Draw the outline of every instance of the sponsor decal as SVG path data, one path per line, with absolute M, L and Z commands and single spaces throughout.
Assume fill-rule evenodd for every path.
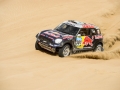
M 72 35 L 65 35 L 64 34 L 63 39 L 68 39 L 70 40 L 74 37 Z
M 51 32 L 52 33 L 56 35 L 61 35 L 57 32 L 53 32 L 55 31 Z
M 85 36 L 77 36 L 76 40 L 76 44 L 77 48 L 83 48 L 84 46 L 83 42 L 85 38 Z
M 92 44 L 93 41 L 90 37 L 86 36 L 78 36 L 76 39 L 76 44 L 77 48 L 84 48 L 84 46 L 89 46 L 87 45 L 93 46 L 93 42 Z
M 44 36 L 46 35 L 42 33 L 42 34 L 39 35 Z
M 77 37 L 76 40 L 76 46 L 80 46 L 82 41 L 82 37 Z
M 50 36 L 46 35 L 43 33 L 41 34 L 40 35 L 48 38 L 54 41 L 54 38 Z
M 83 28 L 94 28 L 94 25 L 86 24 L 85 25 L 84 23 Z
M 102 39 L 103 38 L 102 35 L 95 35 L 95 39 Z
M 46 34 L 52 36 L 56 38 L 60 37 L 60 34 L 56 32 L 45 31 L 47 32 L 43 32 Z
M 54 38 L 50 37 L 47 38 L 49 38 L 54 41 Z
M 88 45 L 93 46 L 93 42 L 92 44 L 93 41 L 90 37 L 86 36 L 83 43 L 86 47 Z

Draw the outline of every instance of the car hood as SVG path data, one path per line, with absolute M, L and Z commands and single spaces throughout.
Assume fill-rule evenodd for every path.
M 57 39 L 57 38 L 66 39 L 71 39 L 75 36 L 64 33 L 54 30 L 46 30 L 42 32 L 41 33 L 40 35 L 50 38 Z

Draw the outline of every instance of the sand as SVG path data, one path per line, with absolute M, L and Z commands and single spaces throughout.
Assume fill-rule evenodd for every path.
M 68 1 L 62 0 L 21 0 L 0 0 L 0 90 L 120 90 L 120 31 L 120 0 L 98 0 L 100 1 L 94 0 L 66 0 Z M 39 32 L 46 29 L 52 29 L 65 20 L 76 20 L 88 23 L 91 23 L 99 26 L 104 36 L 104 45 L 105 51 L 101 53 L 101 52 L 95 53 L 91 52 L 81 53 L 69 56 L 70 57 L 61 58 L 48 52 L 41 52 L 35 50 L 35 42 L 36 40 L 35 35 Z

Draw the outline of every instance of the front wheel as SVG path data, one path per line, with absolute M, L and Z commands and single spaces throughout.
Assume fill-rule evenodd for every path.
M 100 52 L 104 51 L 103 46 L 100 44 L 98 44 L 94 50 L 96 52 Z
M 60 48 L 58 53 L 59 57 L 65 57 L 70 55 L 70 46 L 68 44 L 66 45 L 61 48 Z

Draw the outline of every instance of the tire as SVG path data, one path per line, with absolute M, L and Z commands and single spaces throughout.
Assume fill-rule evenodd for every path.
M 103 46 L 100 44 L 98 44 L 94 50 L 94 52 L 100 52 L 104 51 Z
M 70 55 L 70 47 L 67 43 L 67 45 L 65 45 L 61 48 L 59 49 L 58 53 L 59 57 L 65 57 Z
M 39 44 L 38 44 L 36 40 L 35 47 L 36 50 L 41 50 L 41 48 Z

